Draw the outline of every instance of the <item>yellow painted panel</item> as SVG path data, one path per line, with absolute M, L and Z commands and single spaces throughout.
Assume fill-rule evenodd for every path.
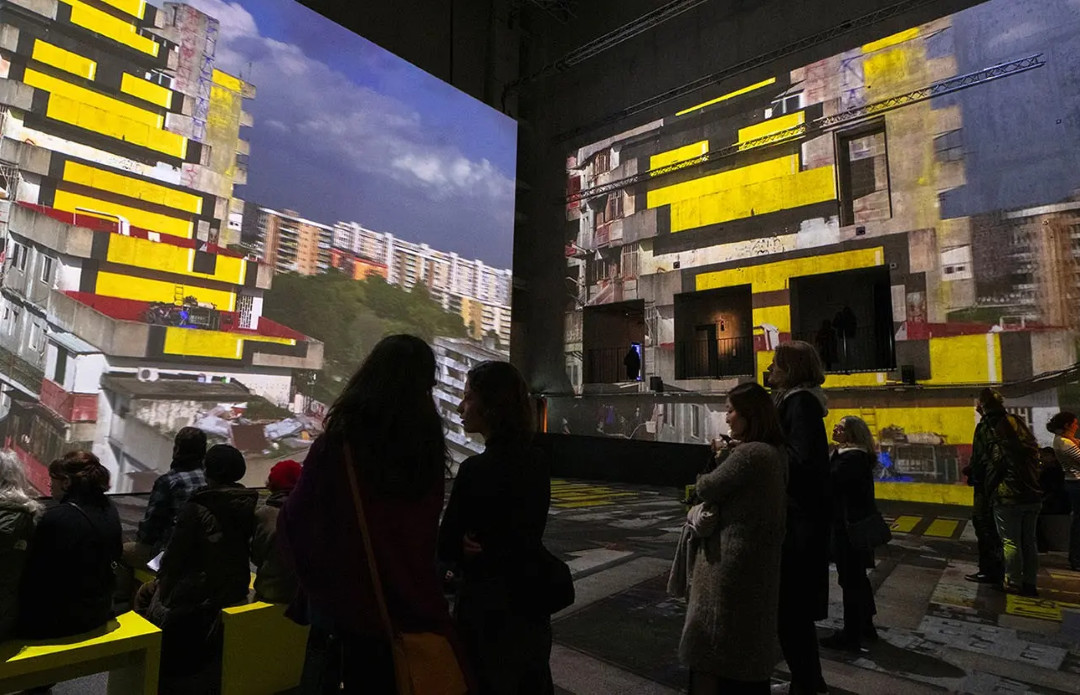
M 169 207 L 197 215 L 202 212 L 203 198 L 189 193 L 92 167 L 77 162 L 67 161 L 64 169 L 63 180 L 83 185 L 116 194 L 138 199 L 146 202 Z
M 684 110 L 677 112 L 675 116 L 681 116 L 686 114 L 742 95 L 770 85 L 776 83 L 776 78 L 772 77 L 762 81 L 728 93 L 716 98 L 702 103 Z
M 957 520 L 945 519 L 935 519 L 930 525 L 923 535 L 928 536 L 946 538 L 951 538 L 954 534 L 959 523 Z
M 705 140 L 654 155 L 650 157 L 650 169 L 657 169 L 678 162 L 691 159 L 701 155 L 708 151 L 708 141 Z
M 805 115 L 803 111 L 794 113 L 785 115 L 743 128 L 738 130 L 738 140 L 740 144 L 794 127 L 805 122 Z
M 885 372 L 864 372 L 866 373 L 842 374 L 830 374 L 826 375 L 826 380 L 823 386 L 825 388 L 880 386 L 885 383 Z
M 141 20 L 145 16 L 146 0 L 100 0 L 104 3 L 120 10 Z
M 1007 596 L 1006 614 L 1058 622 L 1062 622 L 1064 609 L 1075 609 L 1080 608 L 1080 604 L 1057 601 L 1041 598 L 1024 597 L 1011 594 Z
M 169 89 L 134 75 L 123 73 L 121 83 L 121 91 L 158 106 L 168 108 L 172 106 L 173 92 Z
M 836 199 L 835 177 L 832 165 L 800 172 L 798 155 L 790 155 L 650 191 L 646 196 L 649 209 L 671 204 L 671 231 L 676 232 Z
M 71 7 L 71 23 L 99 34 L 157 58 L 161 49 L 159 44 L 138 33 L 135 25 L 77 0 L 59 0 Z
M 250 336 L 227 332 L 167 327 L 163 351 L 167 354 L 222 358 L 227 359 L 241 359 L 243 355 L 243 345 L 245 340 L 290 345 L 295 345 L 295 340 L 291 339 L 262 336 Z
M 778 306 L 764 307 L 756 308 L 752 310 L 752 315 L 753 325 L 758 326 L 767 324 L 775 326 L 780 333 L 787 333 L 791 331 L 790 316 L 790 308 L 787 304 Z
M 932 338 L 929 343 L 931 378 L 921 383 L 934 384 L 962 384 L 973 383 L 980 384 L 1000 382 L 1002 373 L 1000 335 L 995 333 L 939 338 Z
M 751 284 L 753 293 L 784 290 L 788 289 L 790 278 L 795 277 L 872 267 L 884 264 L 883 247 L 871 248 L 820 255 L 805 258 L 789 259 L 753 266 L 735 268 L 696 275 L 696 291 L 714 289 L 747 284 Z
M 891 526 L 891 530 L 903 533 L 910 533 L 918 524 L 922 519 L 922 517 L 914 516 L 900 516 L 895 520 Z
M 33 49 L 32 59 L 89 80 L 95 79 L 97 63 L 94 61 L 36 38 Z
M 221 695 L 248 695 L 252 693 L 275 693 L 293 690 L 299 683 L 302 675 L 309 627 L 298 625 L 284 615 L 285 604 L 254 603 L 226 608 L 222 611 L 223 636 L 222 651 L 222 668 L 223 674 Z M 265 655 L 274 655 L 269 660 Z
M 244 279 L 245 260 L 240 258 L 218 255 L 214 274 L 198 273 L 193 271 L 192 267 L 195 251 L 191 249 L 129 236 L 111 235 L 107 257 L 109 262 L 200 278 L 211 279 L 241 286 Z
M 896 427 L 902 428 L 906 434 L 928 433 L 943 436 L 946 445 L 970 444 L 976 423 L 976 415 L 973 406 L 910 406 L 912 407 L 880 408 L 874 409 L 877 428 Z M 844 409 L 830 408 L 825 420 L 826 430 L 831 431 L 833 427 L 842 417 L 849 416 L 862 417 L 860 410 L 856 408 Z
M 243 83 L 240 79 L 222 71 L 214 69 L 212 73 L 212 82 L 234 92 L 242 92 Z
M 79 208 L 124 217 L 134 226 L 157 232 L 185 238 L 192 238 L 194 223 L 189 219 L 181 219 L 158 213 L 141 210 L 137 208 L 66 191 L 56 191 L 53 208 L 73 213 Z
M 164 116 L 113 98 L 49 75 L 27 68 L 23 80 L 29 86 L 49 92 L 52 96 L 60 96 L 124 118 L 131 121 L 160 129 L 164 124 Z
M 772 363 L 775 353 L 774 351 L 761 351 L 756 353 L 757 381 L 758 383 L 763 384 L 767 383 L 765 376 L 765 372 Z
M 875 482 L 875 499 L 882 500 L 904 501 L 972 507 L 973 503 L 973 489 L 967 485 L 905 482 Z
M 886 48 L 911 40 L 919 35 L 919 29 L 915 27 L 892 35 L 876 41 L 862 45 L 862 52 L 868 53 L 880 50 Z
M 231 292 L 172 282 L 156 280 L 129 275 L 98 271 L 95 292 L 100 295 L 150 302 L 175 302 L 177 285 L 182 286 L 184 296 L 194 296 L 201 302 L 214 304 L 221 311 L 233 311 L 235 307 L 235 294 Z

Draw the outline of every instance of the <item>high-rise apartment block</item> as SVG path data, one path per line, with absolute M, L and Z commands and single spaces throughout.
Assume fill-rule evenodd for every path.
M 508 269 L 493 268 L 479 260 L 464 259 L 457 254 L 435 250 L 426 244 L 418 244 L 397 238 L 392 234 L 372 231 L 356 223 L 339 223 L 333 227 L 333 246 L 385 266 L 387 281 L 411 290 L 416 284 L 423 284 L 433 298 L 446 310 L 461 315 L 472 338 L 479 339 L 490 333 L 496 334 L 503 346 L 509 345 L 510 331 L 512 272 Z
M 262 316 L 263 292 L 270 287 L 273 269 L 224 248 L 239 239 L 239 224 L 229 230 L 230 207 L 237 212 L 233 186 L 245 181 L 248 146 L 239 133 L 252 122 L 242 104 L 255 96 L 255 87 L 214 67 L 219 21 L 187 5 L 168 3 L 158 9 L 142 0 L 0 0 L 0 178 L 4 189 L 0 217 L 4 253 L 0 338 L 0 431 L 6 444 L 15 447 L 36 487 L 47 490 L 47 461 L 72 447 L 91 448 L 113 472 L 114 490 L 129 491 L 169 463 L 169 438 L 209 404 L 260 395 L 281 406 L 291 402 L 293 369 L 320 369 L 322 344 Z

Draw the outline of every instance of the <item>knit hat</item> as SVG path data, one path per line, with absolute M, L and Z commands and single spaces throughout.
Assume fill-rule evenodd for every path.
M 205 474 L 207 478 L 219 483 L 231 483 L 239 481 L 246 472 L 246 464 L 242 453 L 234 447 L 226 444 L 218 444 L 207 450 L 205 458 Z
M 292 459 L 288 459 L 279 462 L 272 467 L 269 474 L 267 485 L 271 491 L 279 491 L 290 490 L 295 487 L 299 480 L 302 471 L 302 467 L 300 463 Z

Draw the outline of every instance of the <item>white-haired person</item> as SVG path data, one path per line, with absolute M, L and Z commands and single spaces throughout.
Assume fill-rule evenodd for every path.
M 33 496 L 33 492 L 27 482 L 22 464 L 15 452 L 3 449 L 0 453 L 0 642 L 10 637 L 15 627 L 19 597 L 19 586 L 36 521 L 42 506 Z
M 837 446 L 830 459 L 833 512 L 832 535 L 832 554 L 837 570 L 839 584 L 843 590 L 843 629 L 821 641 L 823 647 L 859 653 L 867 643 L 879 639 L 872 621 L 876 608 L 872 589 L 866 571 L 874 566 L 873 550 L 856 547 L 848 536 L 848 524 L 857 522 L 878 513 L 875 502 L 873 473 L 876 460 L 874 439 L 866 423 L 856 416 L 845 416 L 838 421 L 832 431 L 832 438 Z

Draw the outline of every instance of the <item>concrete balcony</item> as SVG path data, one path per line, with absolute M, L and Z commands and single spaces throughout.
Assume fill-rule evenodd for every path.
M 98 415 L 98 397 L 96 393 L 91 394 L 73 393 L 64 390 L 62 386 L 48 379 L 43 379 L 40 396 L 41 404 L 56 414 L 67 423 L 88 422 L 96 422 Z

